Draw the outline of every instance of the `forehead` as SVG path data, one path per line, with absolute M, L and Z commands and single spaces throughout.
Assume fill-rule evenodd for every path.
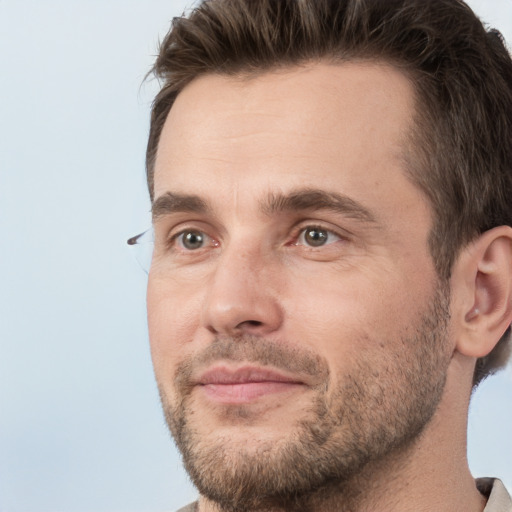
M 180 93 L 168 116 L 162 132 L 155 162 L 155 198 L 169 191 L 211 196 L 213 191 L 250 191 L 254 194 L 263 186 L 266 192 L 301 186 L 343 188 L 342 192 L 367 194 L 371 189 L 389 194 L 392 188 L 404 185 L 404 161 L 404 147 L 414 111 L 413 89 L 406 75 L 386 64 L 352 62 L 340 64 L 319 63 L 275 71 L 248 78 L 208 75 L 196 79 Z M 380 185 L 388 183 L 387 193 Z

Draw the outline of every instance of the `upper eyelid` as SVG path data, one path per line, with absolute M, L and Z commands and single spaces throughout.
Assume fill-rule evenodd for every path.
M 185 225 L 188 223 L 197 223 L 205 225 L 216 225 L 215 219 L 212 219 L 211 216 L 206 216 L 200 213 L 180 212 L 174 212 L 162 214 L 154 218 L 152 222 L 154 229 L 166 229 L 170 230 L 182 224 Z
M 165 243 L 169 245 L 173 245 L 177 243 L 182 236 L 188 232 L 192 232 L 194 231 L 202 234 L 205 238 L 208 245 L 208 240 L 212 241 L 215 239 L 204 230 L 191 227 L 185 228 L 178 230 L 173 233 L 169 233 L 166 238 Z
M 300 246 L 308 250 L 316 251 L 320 250 L 324 251 L 331 246 L 340 242 L 345 243 L 349 241 L 348 237 L 338 233 L 336 230 L 314 225 L 309 225 L 299 230 L 297 234 L 293 236 L 291 245 L 299 247 Z M 328 237 L 326 242 L 317 246 L 309 244 L 306 239 L 306 232 L 313 229 L 316 229 L 320 231 L 324 231 L 328 233 Z
M 168 222 L 160 222 L 154 223 L 153 230 L 162 237 L 168 240 L 188 230 L 193 231 L 193 230 L 203 232 L 212 238 L 211 232 L 217 228 L 209 222 L 199 219 L 192 219 L 188 218 L 171 222 L 168 217 Z
M 199 247 L 193 249 L 185 247 L 183 238 L 181 238 L 186 231 L 179 232 L 175 235 L 169 240 L 169 246 L 173 246 L 175 251 L 178 246 L 178 251 L 194 253 L 201 253 L 202 250 L 215 246 L 213 239 L 204 233 L 202 234 L 206 235 L 203 239 L 203 244 Z
M 178 238 L 188 232 L 196 232 L 200 233 L 204 235 L 209 239 L 213 239 L 213 237 L 206 232 L 206 231 L 202 229 L 190 228 L 184 228 L 177 231 L 171 235 L 169 237 L 170 240 L 174 240 Z
M 346 229 L 342 228 L 338 226 L 334 226 L 328 222 L 303 221 L 295 226 L 296 231 L 295 232 L 297 236 L 301 233 L 306 229 L 311 228 L 315 228 L 327 231 L 340 237 L 340 238 L 347 239 L 354 235 Z
M 299 234 L 304 232 L 304 231 L 316 229 L 320 231 L 324 231 L 335 235 L 340 237 L 344 236 L 341 234 L 335 229 L 330 228 L 325 226 L 314 224 L 309 224 L 302 227 L 298 230 Z
M 154 225 L 155 239 L 158 230 L 161 234 L 161 238 L 167 243 L 175 240 L 186 231 L 199 231 L 211 239 L 216 240 L 220 240 L 223 238 L 221 230 L 210 222 L 199 219 L 178 221 L 174 226 L 162 226 L 163 222 L 158 222 L 160 226 Z M 305 230 L 309 228 L 315 228 L 327 231 L 343 239 L 347 239 L 354 235 L 349 230 L 333 224 L 327 221 L 322 221 L 310 219 L 303 219 L 288 228 L 289 237 L 296 238 Z

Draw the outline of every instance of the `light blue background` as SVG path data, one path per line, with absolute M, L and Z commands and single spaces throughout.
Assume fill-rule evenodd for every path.
M 145 314 L 145 278 L 124 241 L 149 226 L 149 208 L 144 175 L 144 155 L 148 126 L 149 105 L 157 84 L 140 86 L 156 52 L 158 37 L 166 32 L 170 18 L 183 12 L 185 1 L 138 0 L 0 0 L 0 512 L 160 512 L 177 508 L 195 497 L 168 435 L 157 398 L 148 349 Z M 470 464 L 476 475 L 500 476 L 512 490 L 512 370 L 486 382 L 475 396 L 470 417 Z M 512 42 L 512 0 L 473 0 L 470 4 Z

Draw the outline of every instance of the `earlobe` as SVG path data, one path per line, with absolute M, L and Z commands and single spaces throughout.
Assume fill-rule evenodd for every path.
M 460 328 L 456 342 L 458 351 L 466 356 L 478 358 L 483 357 L 490 353 L 512 321 L 512 227 L 500 226 L 483 233 L 463 251 L 455 263 L 451 291 L 462 296 L 458 303 L 460 309 L 456 312 L 461 320 Z

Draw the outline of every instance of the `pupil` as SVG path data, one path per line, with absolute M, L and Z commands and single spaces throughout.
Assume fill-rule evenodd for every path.
M 306 232 L 305 237 L 308 244 L 312 246 L 320 246 L 324 244 L 327 240 L 327 232 L 317 229 L 311 229 Z
M 198 232 L 192 231 L 185 234 L 183 241 L 184 246 L 189 249 L 196 249 L 201 247 L 203 243 L 203 236 Z

